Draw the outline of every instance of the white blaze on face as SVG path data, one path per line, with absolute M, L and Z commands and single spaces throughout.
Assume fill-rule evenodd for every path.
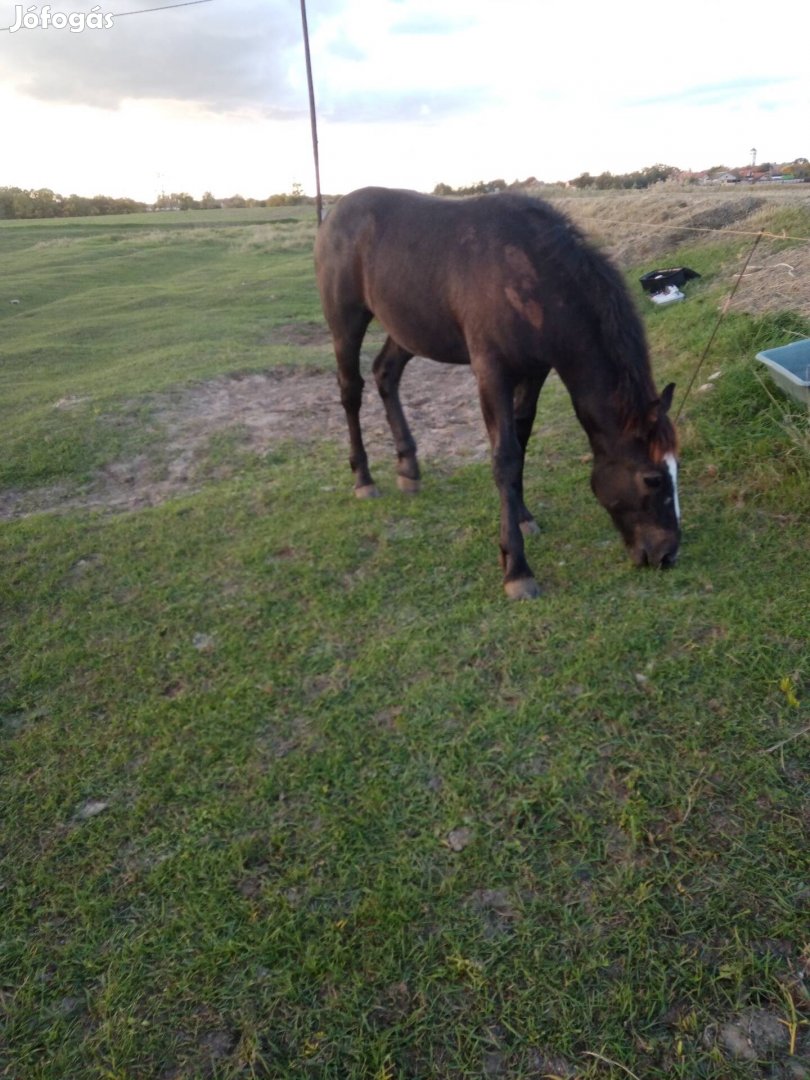
M 677 460 L 673 454 L 669 453 L 664 456 L 664 462 L 670 474 L 672 481 L 673 489 L 674 507 L 678 523 L 680 524 L 681 518 L 678 490 L 678 464 Z

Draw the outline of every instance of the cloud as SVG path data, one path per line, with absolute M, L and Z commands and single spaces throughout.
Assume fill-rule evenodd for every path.
M 478 23 L 474 10 L 455 15 L 433 12 L 419 0 L 344 0 L 339 9 L 325 17 L 312 37 L 317 104 L 324 120 L 338 123 L 403 124 L 431 122 L 473 114 L 500 101 L 501 94 L 492 70 L 479 66 L 474 31 Z
M 319 112 L 323 120 L 333 123 L 381 123 L 436 122 L 469 114 L 487 106 L 493 100 L 487 88 L 475 87 L 461 90 L 439 90 L 421 89 L 366 92 L 358 91 L 348 94 L 322 97 L 319 102 Z
M 677 104 L 689 107 L 711 106 L 729 104 L 739 101 L 763 90 L 783 86 L 791 80 L 784 78 L 741 78 L 736 80 L 715 84 L 707 84 L 688 87 L 669 93 L 633 99 L 626 102 L 629 107 L 644 107 L 665 104 Z
M 781 0 L 780 21 L 730 18 L 727 0 L 708 0 L 701 8 L 701 32 L 696 35 L 693 20 L 650 8 L 649 0 L 626 0 L 621 4 L 528 4 L 523 0 L 464 0 L 464 4 L 423 0 L 307 0 L 325 188 L 334 192 L 370 182 L 431 188 L 439 179 L 454 185 L 497 176 L 556 179 L 590 171 L 628 171 L 658 160 L 698 168 L 718 160 L 737 161 L 755 144 L 771 161 L 809 152 L 802 144 L 810 98 L 810 76 L 799 52 L 783 51 L 783 27 L 803 19 L 807 0 Z M 137 15 L 124 12 L 165 4 L 172 0 L 49 0 L 53 10 L 88 12 L 95 6 L 118 17 L 113 30 L 80 32 L 32 30 L 0 35 L 3 60 L 0 90 L 7 182 L 74 190 L 149 193 L 159 172 L 171 190 L 280 191 L 311 175 L 311 144 L 299 3 L 294 0 L 219 0 Z M 17 0 L 0 0 L 0 27 L 14 24 Z
M 368 57 L 367 50 L 361 47 L 354 41 L 350 39 L 346 31 L 342 30 L 325 46 L 325 51 L 339 60 L 354 62 L 364 62 Z
M 115 17 L 113 28 L 76 33 L 55 29 L 24 29 L 3 39 L 5 79 L 28 97 L 61 104 L 69 103 L 116 109 L 126 100 L 163 100 L 196 103 L 216 112 L 250 108 L 269 115 L 296 114 L 301 106 L 300 92 L 289 75 L 291 64 L 303 56 L 299 7 L 280 0 L 264 2 L 218 2 L 126 15 L 139 6 L 139 0 L 107 0 L 102 9 Z M 14 23 L 14 4 L 0 6 L 0 25 Z M 319 14 L 329 12 L 337 1 L 324 0 L 316 6 Z M 90 4 L 71 4 L 71 10 L 90 10 Z
M 440 36 L 455 34 L 476 25 L 476 19 L 471 15 L 460 15 L 450 16 L 446 13 L 438 13 L 430 11 L 417 12 L 395 20 L 391 24 L 391 32 L 396 34 Z

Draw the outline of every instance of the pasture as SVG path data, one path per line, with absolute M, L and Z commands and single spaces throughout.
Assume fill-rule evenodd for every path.
M 503 598 L 497 555 L 497 501 L 470 379 L 414 360 L 401 386 L 425 468 L 418 498 L 396 492 L 393 451 L 367 386 L 368 443 L 383 499 L 353 499 L 343 418 L 313 277 L 311 210 L 281 209 L 0 224 L 0 770 L 0 1077 L 29 1080 L 319 1077 L 349 1080 L 780 1078 L 810 1077 L 808 531 L 810 448 L 807 413 L 776 392 L 753 359 L 757 351 L 810 331 L 809 248 L 810 201 L 805 193 L 667 192 L 554 199 L 619 260 L 647 322 L 656 383 L 677 382 L 675 410 L 752 240 L 729 229 L 785 233 L 763 241 L 680 418 L 683 543 L 678 566 L 668 573 L 636 571 L 588 485 L 587 443 L 558 379 L 545 387 L 527 457 L 526 497 L 543 530 L 527 544 L 542 596 L 517 605 Z M 680 263 L 700 272 L 681 305 L 656 310 L 636 284 L 642 271 Z M 703 221 L 725 232 L 690 233 L 682 226 Z

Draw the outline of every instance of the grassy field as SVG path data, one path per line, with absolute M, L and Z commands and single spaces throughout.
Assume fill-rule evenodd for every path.
M 258 455 L 243 440 L 239 414 L 204 443 L 186 487 L 157 505 L 122 513 L 80 507 L 81 493 L 104 471 L 137 457 L 159 476 L 168 455 L 164 401 L 224 376 L 297 366 L 329 371 L 312 271 L 313 220 L 287 210 L 0 224 L 5 266 L 0 301 L 0 508 L 39 499 L 40 513 L 7 512 L 0 535 L 0 1076 L 19 1080 L 288 1077 L 378 1080 L 489 1078 L 805 1078 L 810 1076 L 810 907 L 808 695 L 808 416 L 760 377 L 753 355 L 810 329 L 775 293 L 770 309 L 729 313 L 681 419 L 684 540 L 679 567 L 667 574 L 633 571 L 611 524 L 588 490 L 585 440 L 558 384 L 544 392 L 527 474 L 527 500 L 544 528 L 528 550 L 544 595 L 535 603 L 511 604 L 502 595 L 497 557 L 497 501 L 487 464 L 426 461 L 423 494 L 412 500 L 393 493 L 393 458 L 375 463 L 386 498 L 356 503 L 342 444 L 291 439 Z M 660 265 L 687 264 L 702 273 L 682 306 L 645 309 L 658 382 L 687 383 L 750 242 L 719 233 L 661 253 Z M 810 237 L 810 208 L 791 208 L 791 232 Z M 781 205 L 752 208 L 757 228 L 785 218 Z M 792 241 L 764 253 L 787 263 L 804 248 Z M 610 235 L 602 213 L 601 242 L 627 245 L 627 222 Z M 622 259 L 632 281 L 654 263 Z

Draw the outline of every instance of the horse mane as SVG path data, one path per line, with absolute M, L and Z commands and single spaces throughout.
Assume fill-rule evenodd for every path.
M 540 200 L 527 198 L 524 204 L 536 226 L 535 232 L 541 251 L 563 270 L 573 291 L 582 299 L 582 306 L 602 347 L 603 358 L 610 366 L 614 381 L 613 402 L 618 411 L 621 429 L 628 435 L 636 435 L 647 443 L 653 461 L 659 461 L 677 450 L 677 437 L 673 426 L 663 410 L 656 407 L 659 400 L 651 370 L 647 340 L 643 322 L 629 294 L 624 278 L 607 255 L 595 248 L 567 216 Z

